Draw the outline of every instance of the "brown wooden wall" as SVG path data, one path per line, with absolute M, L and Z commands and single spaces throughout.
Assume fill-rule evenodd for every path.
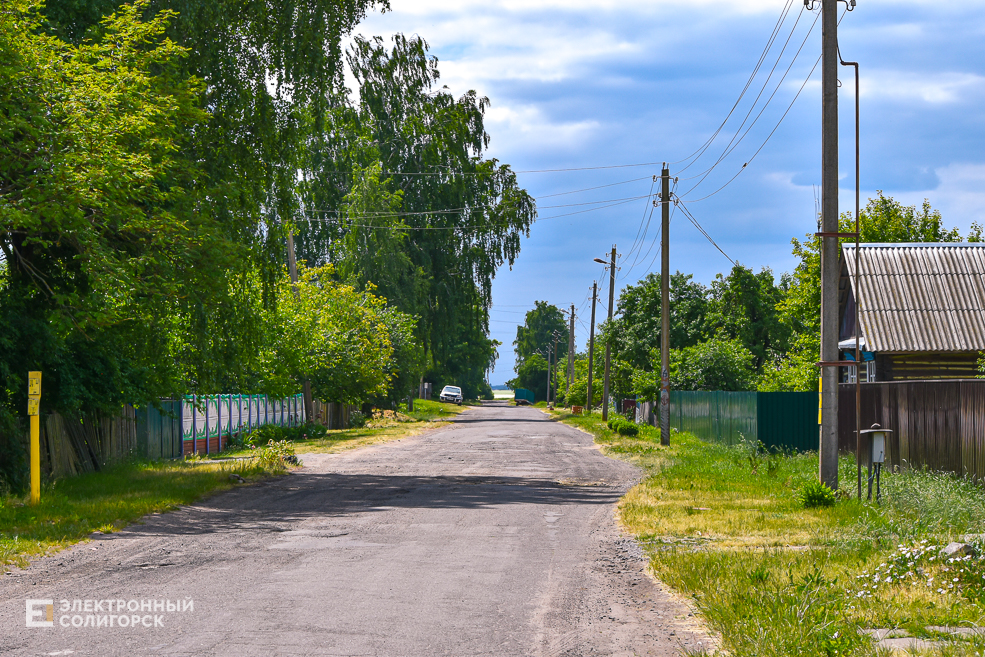
M 944 353 L 920 352 L 918 353 L 878 354 L 876 358 L 877 366 L 877 378 L 881 381 L 899 381 L 910 380 L 919 381 L 935 379 L 974 379 L 978 373 L 978 364 L 979 352 L 964 352 Z
M 893 467 L 926 467 L 985 479 L 985 379 L 879 382 L 861 384 L 861 426 L 863 430 L 875 423 L 894 431 L 887 443 L 886 464 Z M 842 384 L 839 388 L 839 449 L 855 453 L 855 386 Z M 867 461 L 865 450 L 863 446 L 863 461 Z

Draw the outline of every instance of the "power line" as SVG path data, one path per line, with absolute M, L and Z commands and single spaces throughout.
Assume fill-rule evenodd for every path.
M 793 0 L 787 0 L 779 18 L 773 29 L 767 43 L 745 85 L 734 104 L 722 122 L 709 139 L 700 146 L 697 150 L 687 157 L 668 164 L 676 164 L 694 159 L 691 163 L 682 168 L 678 173 L 685 171 L 696 162 L 710 146 L 721 132 L 751 86 L 753 82 L 775 41 L 780 29 L 790 10 Z
M 733 266 L 737 266 L 737 263 L 727 254 L 723 250 L 692 215 L 680 199 L 681 198 L 675 196 L 675 199 L 680 206 L 685 215 L 689 220 L 708 241 L 731 262 Z
M 630 180 L 587 188 L 551 194 L 545 195 L 540 195 L 536 197 L 537 199 L 548 198 L 565 195 L 567 195 L 589 191 L 626 184 L 643 180 L 649 179 L 651 176 L 643 176 L 645 177 L 635 178 Z
M 748 164 L 754 160 L 766 145 L 786 117 L 813 74 L 821 60 L 819 56 L 804 82 L 801 86 L 784 113 L 764 141 L 748 160 L 726 183 L 708 195 L 695 199 L 689 199 L 688 202 L 696 202 L 704 200 L 719 193 L 735 180 L 746 168 Z
M 816 24 L 820 14 L 818 14 L 780 80 L 754 120 L 744 132 L 742 130 L 751 116 L 774 74 L 795 32 L 804 10 L 802 8 L 778 56 L 754 101 L 734 134 L 719 157 L 710 168 L 706 170 L 700 180 L 691 187 L 685 194 L 689 194 L 697 188 L 726 157 L 733 152 L 756 124 L 772 101 L 783 82 L 796 62 Z

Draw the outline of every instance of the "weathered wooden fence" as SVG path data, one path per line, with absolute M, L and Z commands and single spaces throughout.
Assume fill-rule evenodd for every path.
M 875 423 L 893 431 L 887 442 L 886 464 L 894 467 L 913 466 L 970 475 L 985 480 L 985 379 L 963 379 L 956 380 L 910 381 L 863 383 L 861 387 L 861 426 L 865 430 Z M 839 388 L 839 448 L 854 453 L 856 446 L 855 433 L 855 391 L 853 385 L 847 384 Z

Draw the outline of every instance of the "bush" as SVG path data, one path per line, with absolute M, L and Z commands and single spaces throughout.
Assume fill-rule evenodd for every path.
M 297 442 L 301 440 L 325 436 L 326 428 L 313 422 L 302 425 L 293 427 L 282 427 L 270 424 L 263 425 L 230 441 L 230 445 L 235 446 L 256 447 L 266 444 L 270 441 L 279 442 L 284 441 Z
M 621 416 L 617 415 L 609 420 L 607 424 L 610 429 L 624 436 L 635 436 L 639 435 L 639 427 L 634 423 L 627 420 Z
M 360 411 L 354 411 L 350 413 L 349 422 L 350 428 L 360 428 L 365 427 L 368 420 L 367 415 Z
M 798 499 L 805 508 L 828 507 L 834 505 L 836 499 L 834 491 L 826 485 L 814 479 L 805 484 L 798 494 Z
M 257 465 L 265 469 L 276 470 L 282 469 L 289 465 L 296 466 L 300 464 L 294 449 L 293 444 L 285 440 L 277 442 L 270 439 L 266 445 L 254 450 L 252 457 Z

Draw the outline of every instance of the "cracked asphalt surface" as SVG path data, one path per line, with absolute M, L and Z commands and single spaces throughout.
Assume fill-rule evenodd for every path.
M 411 438 L 339 454 L 305 454 L 304 468 L 288 476 L 236 489 L 63 551 L 0 579 L 0 653 L 7 655 L 385 655 L 414 657 L 428 655 L 675 655 L 713 646 L 686 606 L 645 574 L 642 550 L 615 525 L 615 503 L 641 476 L 634 466 L 602 456 L 589 435 L 551 420 L 540 411 L 494 403 L 464 411 L 451 426 Z M 161 627 L 62 627 L 58 601 L 63 600 L 193 600 L 194 611 L 162 613 Z M 54 599 L 54 627 L 25 627 L 25 599 Z

